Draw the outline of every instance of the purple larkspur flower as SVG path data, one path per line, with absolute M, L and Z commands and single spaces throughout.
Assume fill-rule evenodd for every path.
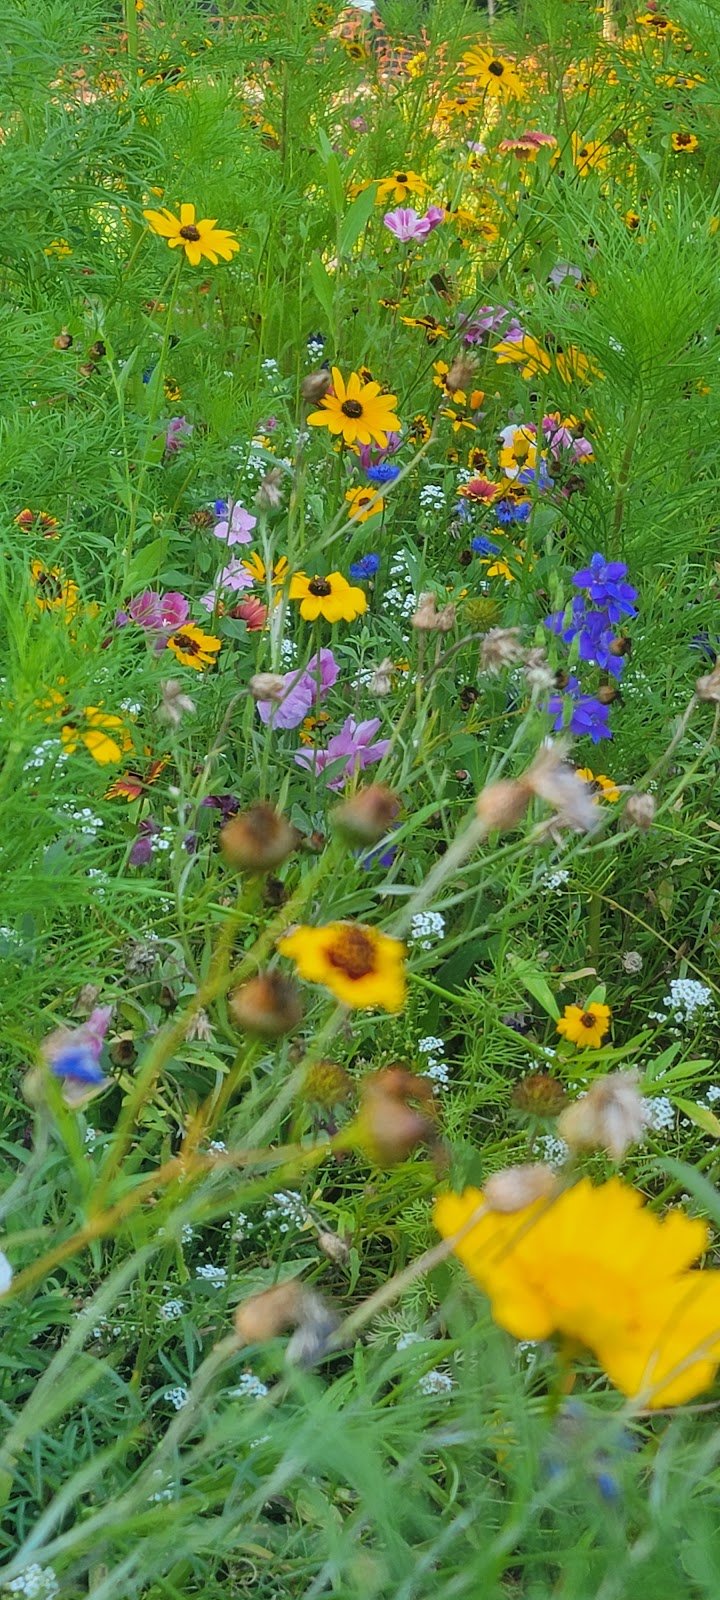
M 606 608 L 609 620 L 615 624 L 624 616 L 634 617 L 637 613 L 634 604 L 637 597 L 637 590 L 622 581 L 627 573 L 627 565 L 621 562 L 607 562 L 599 552 L 594 552 L 588 567 L 574 574 L 572 581 L 575 587 L 587 589 L 591 598 L 595 604 Z
M 287 730 L 297 727 L 309 713 L 313 705 L 320 702 L 337 681 L 340 672 L 331 649 L 322 648 L 305 668 L 292 670 L 284 675 L 285 691 L 280 701 L 258 701 L 257 709 L 263 723 L 279 730 Z
M 564 694 L 551 695 L 544 708 L 554 719 L 554 731 L 569 730 L 575 736 L 588 736 L 593 744 L 597 744 L 603 739 L 612 739 L 612 734 L 607 725 L 609 706 L 604 704 L 594 697 L 578 694 L 579 684 L 577 678 L 571 677 L 565 687 Z M 565 722 L 567 700 L 572 700 L 572 709 L 569 723 Z
M 424 240 L 432 230 L 432 224 L 426 216 L 420 216 L 413 207 L 400 207 L 394 211 L 386 213 L 383 219 L 384 224 L 400 242 L 406 242 L 414 240 Z
M 334 789 L 342 788 L 347 779 L 382 759 L 390 748 L 390 739 L 374 740 L 381 725 L 380 717 L 358 723 L 354 717 L 349 716 L 338 733 L 331 738 L 324 750 L 316 749 L 306 749 L 296 752 L 295 759 L 297 764 L 317 773 L 324 771 L 327 767 L 340 759 L 344 759 L 344 766 L 337 775 L 328 780 L 328 786 Z

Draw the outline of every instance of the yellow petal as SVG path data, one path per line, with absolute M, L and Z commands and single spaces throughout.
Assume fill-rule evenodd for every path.
M 195 225 L 195 208 L 194 204 L 184 203 L 180 207 L 180 225 L 184 227 Z

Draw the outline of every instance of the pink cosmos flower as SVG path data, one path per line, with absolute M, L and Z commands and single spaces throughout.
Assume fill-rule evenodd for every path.
M 297 764 L 317 773 L 342 758 L 346 758 L 344 766 L 337 775 L 328 780 L 328 786 L 333 789 L 341 789 L 347 780 L 383 758 L 390 748 L 391 741 L 387 739 L 374 741 L 374 737 L 382 723 L 378 717 L 359 723 L 351 716 L 346 719 L 339 733 L 332 737 L 324 750 L 307 749 L 296 752 L 294 760 Z
M 253 575 L 247 571 L 241 560 L 232 557 L 227 565 L 218 572 L 214 587 L 201 597 L 199 603 L 209 612 L 215 610 L 223 590 L 237 592 L 253 587 Z
M 245 544 L 251 542 L 251 530 L 257 525 L 257 518 L 248 513 L 239 503 L 231 504 L 229 516 L 217 523 L 213 531 L 215 536 L 230 546 L 240 543 Z
M 181 593 L 172 591 L 163 594 L 157 591 L 145 590 L 131 600 L 128 606 L 128 614 L 135 623 L 151 632 L 172 632 L 187 620 L 190 609 L 189 602 Z
M 503 338 L 521 339 L 524 331 L 514 315 L 510 307 L 486 305 L 480 308 L 471 318 L 463 317 L 459 318 L 463 341 L 470 346 L 482 343 L 485 333 L 501 331 L 508 318 L 510 322 Z
M 386 213 L 383 219 L 384 224 L 400 242 L 425 239 L 432 229 L 432 224 L 426 216 L 420 217 L 414 209 L 401 207 L 394 211 Z
M 285 691 L 281 701 L 258 701 L 258 712 L 264 724 L 283 730 L 297 727 L 309 713 L 314 704 L 318 704 L 335 684 L 339 675 L 339 669 L 331 649 L 321 649 L 306 668 L 296 669 L 284 675 Z
M 425 220 L 429 222 L 432 230 L 441 224 L 445 219 L 446 213 L 444 208 L 433 205 L 429 206 L 425 214 Z

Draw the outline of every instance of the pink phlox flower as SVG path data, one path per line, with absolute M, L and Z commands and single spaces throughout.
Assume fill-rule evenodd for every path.
M 217 523 L 213 531 L 215 536 L 223 541 L 229 546 L 251 542 L 251 531 L 257 525 L 257 518 L 248 513 L 240 504 L 236 503 L 232 505 L 229 516 Z
M 258 712 L 264 724 L 283 730 L 295 728 L 303 721 L 315 703 L 319 703 L 334 685 L 339 675 L 339 669 L 331 649 L 322 649 L 306 668 L 296 669 L 284 675 L 285 691 L 280 701 L 258 701 Z
M 294 758 L 297 764 L 317 773 L 323 771 L 331 764 L 345 757 L 345 764 L 338 774 L 328 780 L 328 786 L 333 789 L 341 789 L 346 781 L 360 771 L 381 760 L 389 751 L 391 743 L 389 739 L 375 740 L 374 737 L 381 725 L 381 721 L 378 717 L 359 723 L 351 716 L 346 719 L 339 733 L 330 738 L 324 750 L 308 749 L 297 751 Z
M 394 211 L 386 213 L 383 219 L 384 224 L 400 242 L 407 242 L 413 240 L 424 240 L 432 229 L 432 224 L 425 216 L 421 217 L 413 208 L 401 207 Z

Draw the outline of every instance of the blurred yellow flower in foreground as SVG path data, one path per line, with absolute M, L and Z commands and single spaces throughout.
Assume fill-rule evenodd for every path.
M 404 970 L 405 945 L 365 924 L 337 921 L 320 927 L 300 926 L 278 942 L 278 950 L 294 961 L 300 976 L 311 982 L 322 984 L 348 1005 L 355 1008 L 379 1007 L 390 1012 L 400 1011 L 405 1003 L 406 985 Z
M 517 1338 L 538 1340 L 558 1334 L 589 1347 L 615 1385 L 643 1406 L 653 1408 L 687 1400 L 707 1386 L 720 1362 L 720 1273 L 687 1270 L 708 1244 L 706 1224 L 677 1210 L 660 1219 L 644 1207 L 644 1197 L 617 1177 L 596 1187 L 587 1178 L 555 1196 L 541 1198 L 510 1215 L 490 1210 L 481 1191 L 467 1188 L 462 1195 L 444 1194 L 435 1202 L 435 1226 L 446 1239 L 471 1224 L 452 1249 L 491 1300 L 493 1320 Z

